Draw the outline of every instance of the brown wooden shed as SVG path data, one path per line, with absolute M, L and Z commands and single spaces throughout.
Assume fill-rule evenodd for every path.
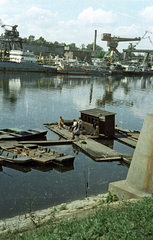
M 82 127 L 84 129 L 91 134 L 98 135 L 104 135 L 111 138 L 114 137 L 115 125 L 115 115 L 116 113 L 106 111 L 98 108 L 94 108 L 94 109 L 83 110 L 81 111 Z

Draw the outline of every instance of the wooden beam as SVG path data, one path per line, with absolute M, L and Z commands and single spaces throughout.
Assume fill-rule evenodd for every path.
M 95 158 L 94 160 L 98 162 L 105 161 L 116 161 L 124 159 L 121 157 L 123 156 L 115 156 L 117 157 L 113 156 L 115 157 L 111 157 L 99 158 Z
M 55 141 L 21 141 L 17 143 L 24 144 L 35 144 L 43 146 L 59 145 L 71 144 L 75 141 L 71 140 L 59 140 Z

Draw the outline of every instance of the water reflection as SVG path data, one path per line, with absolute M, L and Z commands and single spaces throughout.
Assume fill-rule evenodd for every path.
M 0 74 L 0 106 L 1 114 L 0 116 L 1 128 L 16 127 L 25 129 L 34 128 L 45 128 L 43 123 L 57 121 L 61 115 L 66 119 L 71 119 L 78 118 L 80 114 L 79 111 L 85 109 L 99 107 L 105 110 L 116 113 L 116 124 L 125 129 L 137 130 L 141 130 L 142 125 L 145 117 L 153 108 L 153 80 L 151 76 L 138 77 L 101 76 L 103 77 L 86 76 L 80 77 L 60 75 L 34 74 L 28 74 L 8 73 L 6 74 Z M 50 207 L 63 202 L 67 202 L 93 195 L 106 192 L 108 189 L 109 182 L 125 179 L 127 174 L 128 168 L 119 162 L 95 162 L 74 146 L 57 146 L 51 147 L 56 150 L 68 154 L 75 156 L 74 165 L 68 168 L 52 166 L 46 168 L 34 165 L 21 167 L 14 165 L 0 165 L 0 190 L 1 194 L 0 203 L 0 217 L 1 219 L 28 211 L 27 206 L 28 192 L 35 193 L 36 199 L 34 203 L 34 210 Z M 133 153 L 133 149 L 115 141 L 107 141 L 102 143 L 123 154 Z M 48 140 L 57 140 L 59 136 L 48 130 L 47 137 Z

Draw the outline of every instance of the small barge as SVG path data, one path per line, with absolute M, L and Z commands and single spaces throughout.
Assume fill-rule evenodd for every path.
M 16 128 L 8 128 L 4 129 L 1 129 L 0 132 L 0 140 L 16 140 L 18 141 L 27 140 L 39 138 L 43 138 L 47 133 L 47 131 L 46 130 L 38 129 L 34 129 L 24 130 Z

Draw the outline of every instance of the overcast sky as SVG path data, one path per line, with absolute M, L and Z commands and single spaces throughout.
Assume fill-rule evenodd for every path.
M 105 41 L 101 41 L 101 33 L 110 33 L 115 36 L 130 38 L 141 37 L 148 31 L 144 38 L 137 46 L 136 48 L 153 49 L 153 1 L 147 0 L 79 0 L 0 0 L 0 18 L 5 24 L 14 25 L 18 25 L 18 30 L 21 37 L 28 37 L 33 34 L 37 40 L 41 36 L 46 40 L 52 42 L 58 41 L 60 43 L 67 43 L 65 44 L 76 43 L 77 48 L 84 44 L 93 43 L 95 30 L 97 30 L 97 44 L 107 50 L 107 44 Z M 119 43 L 119 50 L 128 47 L 128 42 L 123 43 Z M 0 34 L 4 32 L 3 28 L 0 28 Z

